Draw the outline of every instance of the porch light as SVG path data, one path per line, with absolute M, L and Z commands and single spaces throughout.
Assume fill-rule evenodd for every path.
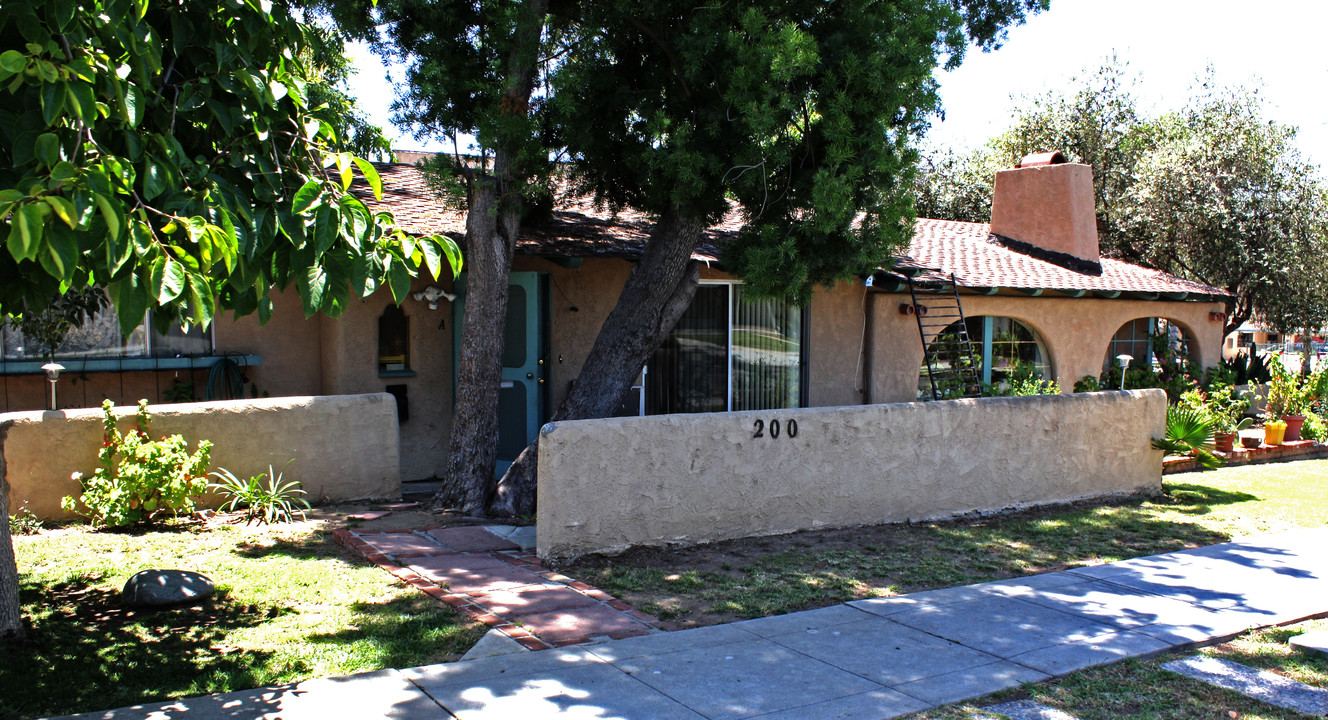
M 1116 358 L 1120 363 L 1122 370 L 1122 376 L 1120 390 L 1124 390 L 1126 372 L 1130 363 L 1133 359 L 1132 355 L 1122 354 Z
M 50 397 L 48 410 L 56 410 L 57 406 L 56 397 L 56 386 L 60 373 L 65 369 L 62 365 L 52 362 L 41 366 L 50 384 Z

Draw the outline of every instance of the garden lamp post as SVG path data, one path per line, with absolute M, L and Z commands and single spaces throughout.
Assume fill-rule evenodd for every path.
M 1124 391 L 1126 372 L 1130 363 L 1133 359 L 1132 355 L 1125 354 L 1117 355 L 1117 359 L 1120 363 L 1122 370 L 1122 377 L 1120 386 L 1120 390 Z
M 49 405 L 48 409 L 53 411 L 57 409 L 56 385 L 60 374 L 65 368 L 59 364 L 53 362 L 42 365 L 41 369 L 45 371 L 46 376 L 50 384 L 50 392 Z

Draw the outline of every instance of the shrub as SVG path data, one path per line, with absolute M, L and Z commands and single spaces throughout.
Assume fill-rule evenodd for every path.
M 77 472 L 72 476 L 83 488 L 79 498 L 68 496 L 62 499 L 62 507 L 86 517 L 96 526 L 117 527 L 151 521 L 165 513 L 193 512 L 194 500 L 207 489 L 206 476 L 212 445 L 208 440 L 199 441 L 196 452 L 189 454 L 187 442 L 178 434 L 153 441 L 149 436 L 150 416 L 146 400 L 139 400 L 135 429 L 123 434 L 118 431 L 111 400 L 103 401 L 104 441 L 99 456 L 99 468 L 89 477 Z
M 1328 425 L 1322 416 L 1315 412 L 1307 411 L 1304 418 L 1306 418 L 1301 430 L 1301 438 L 1321 442 L 1328 440 Z
M 260 525 L 293 520 L 296 513 L 304 517 L 303 510 L 296 510 L 297 505 L 307 510 L 310 506 L 304 496 L 305 492 L 296 481 L 283 482 L 284 471 L 295 460 L 291 459 L 279 474 L 270 465 L 268 473 L 261 473 L 246 480 L 241 480 L 224 467 L 211 474 L 221 482 L 210 484 L 210 488 L 227 500 L 221 507 L 226 511 L 246 510 L 246 524 L 257 521 Z
M 1103 389 L 1098 378 L 1094 376 L 1088 375 L 1076 381 L 1073 387 L 1073 392 L 1077 393 L 1090 392 L 1097 392 Z

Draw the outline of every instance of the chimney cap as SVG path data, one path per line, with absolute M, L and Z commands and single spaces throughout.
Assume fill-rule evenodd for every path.
M 1060 164 L 1068 162 L 1065 156 L 1059 151 L 1044 152 L 1029 154 L 1022 159 L 1016 167 L 1019 168 Z

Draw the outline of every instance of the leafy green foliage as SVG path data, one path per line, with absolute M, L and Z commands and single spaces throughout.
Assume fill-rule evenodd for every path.
M 725 247 L 725 265 L 760 295 L 806 300 L 812 288 L 878 265 L 911 238 L 912 197 L 909 189 L 918 156 L 913 145 L 926 128 L 927 117 L 940 108 L 933 73 L 942 55 L 958 65 L 968 37 L 983 45 L 998 41 L 997 30 L 1046 4 L 1016 1 L 999 6 L 906 0 L 887 3 L 801 0 L 773 6 L 754 4 L 620 2 L 585 4 L 574 29 L 575 49 L 553 74 L 550 114 L 573 159 L 576 180 L 611 207 L 631 207 L 659 214 L 675 208 L 682 216 L 715 222 L 728 210 L 730 197 L 741 206 L 744 225 L 739 237 Z
M 261 473 L 246 480 L 241 480 L 224 467 L 210 474 L 220 481 L 209 485 L 208 489 L 215 491 L 225 499 L 221 509 L 228 511 L 245 510 L 246 525 L 256 522 L 260 525 L 292 521 L 297 513 L 303 519 L 304 513 L 300 508 L 307 509 L 311 506 L 304 497 L 305 492 L 296 481 L 283 481 L 284 472 L 295 459 L 291 459 L 279 474 L 270 465 L 267 473 Z
M 1197 388 L 1184 392 L 1177 402 L 1178 406 L 1191 412 L 1212 423 L 1215 432 L 1236 432 L 1248 428 L 1252 423 L 1252 419 L 1243 417 L 1250 405 L 1248 397 L 1241 395 L 1228 385 L 1213 389 L 1207 392 Z
M 161 323 L 208 324 L 220 307 L 270 317 L 269 290 L 295 284 L 308 313 L 340 314 L 354 294 L 368 294 L 392 277 L 416 275 L 428 253 L 448 257 L 458 271 L 456 247 L 444 237 L 412 239 L 397 230 L 389 213 L 375 213 L 347 189 L 357 169 L 376 197 L 382 194 L 377 172 L 350 151 L 382 148 L 333 84 L 347 71 L 338 34 L 296 20 L 287 2 L 260 3 L 243 0 L 173 3 L 154 0 L 38 1 L 6 4 L 0 23 L 0 177 L 0 231 L 7 251 L 0 252 L 0 312 L 14 314 L 41 307 L 74 287 L 105 286 L 127 333 L 151 307 Z
M 90 477 L 75 472 L 73 477 L 83 487 L 80 497 L 65 496 L 60 503 L 64 509 L 84 515 L 97 527 L 121 527 L 150 521 L 166 513 L 193 512 L 195 499 L 207 489 L 206 475 L 212 444 L 206 440 L 199 441 L 196 451 L 190 455 L 187 443 L 181 435 L 164 436 L 158 441 L 149 438 L 150 415 L 147 400 L 139 400 L 135 429 L 123 434 L 118 431 L 113 401 L 105 400 L 102 405 L 104 434 L 104 442 L 99 454 L 99 466 Z
M 23 507 L 16 512 L 11 512 L 8 518 L 9 532 L 13 535 L 31 535 L 40 532 L 43 527 L 43 523 L 27 506 L 26 501 Z
M 1168 406 L 1166 421 L 1166 435 L 1162 438 L 1154 438 L 1152 442 L 1153 447 L 1174 455 L 1190 454 L 1197 458 L 1205 468 L 1214 469 L 1223 465 L 1226 460 L 1214 454 L 1214 421 L 1191 409 L 1177 405 Z
M 1269 359 L 1269 366 L 1271 374 L 1267 407 L 1267 415 L 1269 419 L 1275 420 L 1283 416 L 1302 415 L 1310 411 L 1314 403 L 1319 399 L 1328 395 L 1328 366 L 1323 366 L 1311 376 L 1301 376 L 1289 370 L 1282 361 L 1281 353 L 1274 353 Z
M 1242 351 L 1230 358 L 1223 358 L 1222 367 L 1227 368 L 1232 374 L 1231 382 L 1238 385 L 1262 383 L 1270 381 L 1271 373 L 1266 356 L 1253 352 Z
M 1305 412 L 1305 420 L 1301 430 L 1301 438 L 1306 439 L 1322 442 L 1328 439 L 1328 424 L 1322 415 L 1317 412 L 1311 411 Z
M 1077 393 L 1090 392 L 1097 392 L 1104 389 L 1098 378 L 1090 375 L 1083 377 L 1076 381 L 1073 387 L 1073 392 Z
M 999 382 L 992 384 L 983 383 L 983 395 L 989 397 L 1014 396 L 1054 395 L 1060 394 L 1060 388 L 1057 382 L 1051 379 L 1043 379 L 1036 366 L 1032 362 L 1017 361 L 1009 371 L 1007 377 Z

